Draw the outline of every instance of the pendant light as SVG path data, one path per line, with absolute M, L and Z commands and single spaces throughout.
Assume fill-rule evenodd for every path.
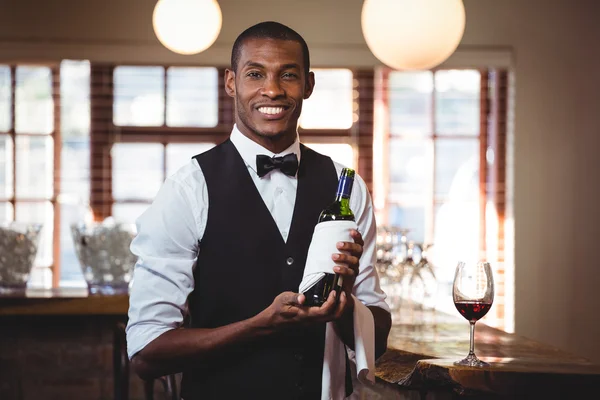
M 158 0 L 153 13 L 153 28 L 158 39 L 168 49 L 176 53 L 187 55 L 200 53 L 210 47 L 216 40 L 220 32 L 222 24 L 222 15 L 220 7 L 216 0 Z
M 400 70 L 421 70 L 433 68 L 446 60 L 456 49 L 463 35 L 465 26 L 465 10 L 462 0 L 364 0 L 361 17 L 361 24 L 363 35 L 370 50 L 380 61 L 392 68 Z

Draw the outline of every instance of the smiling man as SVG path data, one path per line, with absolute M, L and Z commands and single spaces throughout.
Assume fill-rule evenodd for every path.
M 353 391 L 348 379 L 339 386 L 323 378 L 326 323 L 331 322 L 346 347 L 354 348 L 354 311 L 359 305 L 371 313 L 375 332 L 375 353 L 380 356 L 385 351 L 391 320 L 373 263 L 375 254 L 375 224 L 372 201 L 363 180 L 357 175 L 351 203 L 360 230 L 351 232 L 354 242 L 338 243 L 339 253 L 331 255 L 345 281 L 344 289 L 336 300 L 333 293 L 321 307 L 304 306 L 304 296 L 295 292 L 301 282 L 311 237 L 320 212 L 333 200 L 342 165 L 300 144 L 297 129 L 303 101 L 311 96 L 315 82 L 310 66 L 308 48 L 302 37 L 290 28 L 275 22 L 264 22 L 249 28 L 238 37 L 232 49 L 231 66 L 225 74 L 225 90 L 235 101 L 235 124 L 229 139 L 212 149 L 193 158 L 190 163 L 166 180 L 151 206 L 137 221 L 138 233 L 131 246 L 132 252 L 138 256 L 131 293 L 127 331 L 128 353 L 136 372 L 145 379 L 183 371 L 182 398 L 186 400 L 206 399 L 341 399 Z M 344 376 L 347 360 L 342 356 L 331 368 L 340 368 Z
M 308 70 L 308 48 L 303 40 L 276 39 L 268 37 L 252 37 L 252 30 L 241 35 L 234 45 L 232 55 L 232 68 L 226 71 L 225 82 L 227 93 L 235 99 L 235 118 L 236 126 L 242 134 L 274 153 L 279 153 L 293 144 L 297 137 L 297 124 L 301 113 L 303 100 L 311 96 L 314 85 L 314 74 Z

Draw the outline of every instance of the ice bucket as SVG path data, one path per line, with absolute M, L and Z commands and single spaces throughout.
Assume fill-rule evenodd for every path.
M 19 290 L 25 290 L 38 250 L 42 225 L 38 224 L 17 222 L 10 222 L 6 223 L 0 223 L 0 292 Z
M 132 276 L 136 257 L 128 250 L 132 240 L 136 234 L 135 224 L 126 224 L 109 220 L 104 222 L 80 223 L 70 225 L 76 253 L 82 268 L 83 275 L 87 283 L 90 294 L 112 294 L 127 293 Z

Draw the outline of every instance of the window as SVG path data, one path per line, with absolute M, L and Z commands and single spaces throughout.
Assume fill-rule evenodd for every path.
M 477 255 L 479 221 L 478 210 L 479 152 L 479 106 L 480 72 L 474 70 L 458 71 L 390 72 L 388 89 L 390 116 L 389 155 L 390 180 L 387 196 L 387 220 L 389 224 L 411 229 L 411 237 L 420 242 L 433 242 L 436 224 L 439 220 L 437 212 L 448 207 L 465 210 L 475 210 L 475 216 L 461 215 L 468 220 L 460 224 L 468 238 L 462 246 L 454 247 L 458 251 L 469 242 L 470 249 L 460 250 L 472 255 Z
M 114 91 L 113 120 L 115 125 L 144 126 L 160 126 L 164 124 L 165 118 L 164 67 L 139 67 L 121 66 L 114 69 Z
M 218 93 L 217 86 L 219 82 L 217 68 L 193 68 L 169 67 L 167 71 L 167 94 L 166 125 L 177 127 L 215 127 L 218 122 Z
M 355 152 L 353 148 L 350 144 L 322 143 L 306 143 L 306 146 L 322 154 L 329 156 L 332 160 L 341 164 L 348 167 L 355 169 L 357 168 L 355 157 Z
M 119 66 L 114 69 L 114 94 L 113 119 L 115 125 L 130 126 L 206 127 L 216 127 L 218 117 L 217 100 L 217 68 L 181 67 L 139 66 Z
M 303 108 L 301 117 L 299 122 L 302 129 L 349 129 L 352 125 L 354 121 L 354 117 L 356 92 L 353 87 L 353 76 L 352 71 L 345 69 L 313 69 L 315 77 L 315 88 L 310 98 L 303 103 Z
M 357 168 L 357 155 L 355 149 L 355 141 L 351 129 L 358 118 L 357 92 L 353 72 L 348 69 L 317 69 L 312 69 L 315 75 L 315 86 L 311 97 L 304 101 L 302 113 L 299 123 L 301 130 L 301 140 L 309 147 L 316 151 L 329 156 L 335 161 L 352 168 Z
M 499 87 L 493 71 L 468 69 L 407 72 L 381 70 L 380 102 L 384 105 L 383 126 L 375 137 L 376 149 L 382 156 L 381 171 L 374 174 L 378 180 L 375 198 L 380 225 L 397 227 L 407 231 L 408 240 L 420 245 L 433 245 L 427 254 L 435 269 L 436 284 L 429 287 L 430 305 L 455 313 L 450 296 L 454 270 L 458 260 L 475 259 L 496 253 L 486 246 L 486 233 L 497 224 L 486 210 L 488 202 L 495 197 L 489 190 L 490 182 L 499 176 L 492 171 L 504 168 L 504 164 L 495 165 L 487 159 L 495 149 L 491 147 L 500 142 L 501 131 L 491 128 L 498 125 L 500 115 L 491 113 L 490 109 L 499 98 L 489 95 L 494 90 L 503 90 L 505 99 L 506 86 Z M 497 280 L 503 280 L 502 257 L 494 263 Z M 502 304 L 501 293 L 495 303 Z
M 41 222 L 46 226 L 33 280 L 35 285 L 83 283 L 71 236 L 70 225 L 86 219 L 102 220 L 110 216 L 131 223 L 149 206 L 164 180 L 196 155 L 227 139 L 233 126 L 234 104 L 223 88 L 224 68 L 165 66 L 122 66 L 84 61 L 65 60 L 54 66 L 32 65 L 0 65 L 0 219 Z M 496 251 L 498 255 L 497 293 L 502 293 L 502 220 L 504 213 L 504 187 L 507 71 L 483 70 L 444 70 L 412 72 L 337 69 L 315 69 L 316 83 L 313 95 L 304 104 L 299 129 L 303 143 L 341 163 L 356 169 L 373 192 L 379 225 L 393 225 L 409 229 L 409 240 L 433 244 L 440 285 L 437 293 L 447 293 L 456 258 L 464 254 L 474 257 Z M 503 307 L 501 296 L 496 297 L 495 308 Z
M 0 171 L 0 219 L 42 223 L 44 227 L 37 259 L 29 283 L 32 287 L 48 287 L 58 284 L 61 275 L 66 275 L 68 279 L 81 276 L 80 268 L 74 252 L 69 225 L 83 219 L 87 211 L 89 199 L 89 136 L 90 124 L 89 97 L 90 67 L 88 62 L 66 60 L 56 66 L 22 65 L 0 66 Z M 61 264 L 66 267 L 59 273 Z
M 112 149 L 113 173 L 113 192 L 114 202 L 112 210 L 112 216 L 119 221 L 133 223 L 143 212 L 153 200 L 165 179 L 176 172 L 179 168 L 190 162 L 192 157 L 213 147 L 215 143 L 176 143 L 164 145 L 157 143 L 116 143 Z
M 108 122 L 107 133 L 118 132 L 113 143 L 104 143 L 104 150 L 110 148 L 110 158 L 106 158 L 103 163 L 109 163 L 112 177 L 110 188 L 111 196 L 107 211 L 101 217 L 112 216 L 121 221 L 133 223 L 152 201 L 166 178 L 174 173 L 194 156 L 214 146 L 218 137 L 223 137 L 223 127 L 217 127 L 219 120 L 219 74 L 217 68 L 195 67 L 129 66 L 115 66 L 108 69 L 114 84 L 114 98 L 112 115 L 98 108 L 102 113 L 101 117 Z
M 49 66 L 30 65 L 1 65 L 0 70 L 0 215 L 3 220 L 40 223 L 44 226 L 39 249 L 31 279 L 32 283 L 40 285 L 50 285 L 51 274 L 49 268 L 53 265 L 54 253 L 54 203 L 55 199 L 54 174 L 55 128 L 54 123 L 55 95 L 53 88 L 55 71 Z
M 79 282 L 78 286 L 85 287 L 80 265 L 75 253 L 71 229 L 72 225 L 90 218 L 89 212 L 90 170 L 90 62 L 83 60 L 64 60 L 61 64 L 60 72 L 61 124 L 60 183 L 60 193 L 58 203 L 60 207 L 60 256 L 60 280 L 62 286 L 65 282 L 73 286 L 74 282 Z
M 221 142 L 229 136 L 233 123 L 233 101 L 221 88 L 225 69 L 191 67 L 155 66 L 117 66 L 94 64 L 92 68 L 92 88 L 98 91 L 92 94 L 92 113 L 97 123 L 92 133 L 92 174 L 91 201 L 95 219 L 99 220 L 111 216 L 132 223 L 150 204 L 166 177 L 173 173 L 193 156 Z M 318 151 L 330 155 L 337 161 L 356 168 L 358 160 L 353 128 L 358 117 L 356 95 L 357 82 L 352 71 L 345 69 L 316 69 L 315 74 L 323 83 L 316 86 L 313 96 L 305 102 L 302 117 L 302 139 Z M 103 106 L 109 97 L 107 91 L 112 92 L 113 108 Z

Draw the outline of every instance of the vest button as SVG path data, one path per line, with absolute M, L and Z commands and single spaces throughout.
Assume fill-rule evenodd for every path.
M 287 265 L 290 266 L 294 263 L 294 259 L 292 257 L 288 257 L 286 261 Z

